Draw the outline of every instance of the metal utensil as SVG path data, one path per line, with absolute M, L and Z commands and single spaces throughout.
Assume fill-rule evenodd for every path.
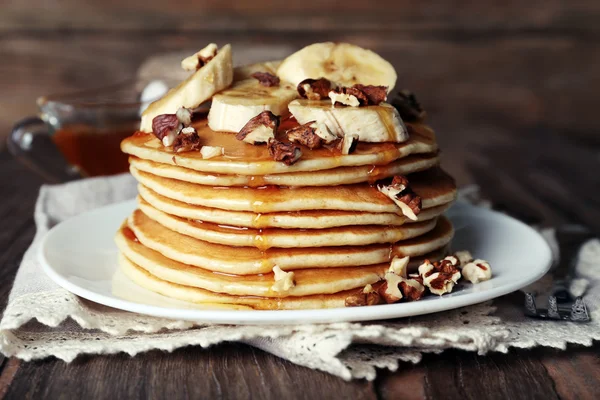
M 553 284 L 552 288 L 548 296 L 548 303 L 546 309 L 537 308 L 534 293 L 525 293 L 525 315 L 537 318 L 560 320 L 566 320 L 576 322 L 588 322 L 590 319 L 585 303 L 581 297 L 573 297 L 569 290 L 570 284 L 574 276 L 580 248 L 585 242 L 593 237 L 593 233 L 587 228 L 581 225 L 563 225 L 556 230 L 556 237 L 560 251 L 560 259 L 556 266 L 552 272 Z

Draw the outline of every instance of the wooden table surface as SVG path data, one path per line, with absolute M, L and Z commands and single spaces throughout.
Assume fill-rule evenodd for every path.
M 166 51 L 192 51 L 208 42 L 232 43 L 239 60 L 257 60 L 280 55 L 315 41 L 344 40 L 375 49 L 396 65 L 400 86 L 414 90 L 426 107 L 443 151 L 443 165 L 462 184 L 477 183 L 497 207 L 507 209 L 528 222 L 555 225 L 570 222 L 584 223 L 600 233 L 600 124 L 598 116 L 600 77 L 600 2 L 592 1 L 467 2 L 438 0 L 431 2 L 348 0 L 340 11 L 338 1 L 262 1 L 231 4 L 208 0 L 98 2 L 33 0 L 5 2 L 0 13 L 0 137 L 4 137 L 15 120 L 35 112 L 35 98 L 42 94 L 108 83 L 133 76 L 145 58 Z M 231 344 L 205 349 L 190 347 L 170 353 L 154 351 L 131 358 L 126 355 L 80 357 L 70 364 L 54 359 L 31 362 L 3 358 L 0 365 L 0 395 L 9 398 L 382 398 L 422 399 L 485 398 L 595 399 L 600 396 L 600 343 L 591 348 L 571 346 L 565 351 L 542 348 L 481 356 L 456 350 L 427 356 L 417 365 L 401 364 L 397 372 L 382 371 L 374 382 L 348 381 L 295 365 L 248 346 Z M 0 149 L 0 217 L 0 304 L 5 304 L 18 265 L 34 234 L 33 205 L 42 180 Z M 509 301 L 522 302 L 519 294 L 511 294 Z

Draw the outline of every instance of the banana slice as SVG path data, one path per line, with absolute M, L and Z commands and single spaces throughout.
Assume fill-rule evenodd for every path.
M 172 89 L 164 96 L 160 99 L 154 102 L 146 109 L 142 115 L 140 130 L 144 132 L 152 132 L 152 121 L 157 115 L 166 114 L 173 114 L 181 107 L 193 109 L 208 99 L 216 93 L 228 87 L 233 82 L 233 72 L 231 46 L 228 44 L 218 51 L 217 55 L 176 87 Z
M 297 88 L 282 82 L 279 86 L 266 87 L 259 84 L 258 80 L 253 78 L 234 83 L 232 87 L 214 96 L 208 118 L 209 127 L 214 131 L 239 132 L 249 120 L 266 110 L 271 111 L 273 114 L 281 116 L 289 113 L 287 107 L 290 101 L 298 97 Z
M 267 72 L 277 76 L 277 70 L 282 61 L 283 60 L 277 60 L 275 61 L 271 61 L 260 63 L 251 64 L 237 67 L 234 68 L 234 82 L 252 78 L 252 74 L 256 72 Z
M 283 80 L 291 83 L 296 86 L 302 81 L 309 78 L 316 79 L 323 77 L 339 85 L 349 87 L 355 84 L 388 86 L 388 93 L 394 88 L 397 76 L 393 66 L 387 61 L 372 51 L 347 43 L 339 43 L 328 42 L 312 44 L 289 56 L 282 62 L 277 71 L 277 75 Z
M 311 121 L 325 124 L 334 135 L 341 137 L 348 135 L 358 135 L 358 140 L 362 142 L 403 142 L 409 139 L 408 131 L 397 110 L 388 103 L 381 103 L 375 106 L 353 107 L 333 106 L 329 100 L 316 100 L 299 99 L 292 101 L 289 105 L 289 110 L 301 125 Z

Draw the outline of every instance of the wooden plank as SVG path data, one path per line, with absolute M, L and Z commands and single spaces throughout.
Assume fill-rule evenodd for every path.
M 509 355 L 494 353 L 483 356 L 457 351 L 447 351 L 442 356 L 434 357 L 428 357 L 425 389 L 427 398 L 454 399 L 555 399 L 559 398 L 553 388 L 552 378 L 547 374 L 542 364 L 525 351 L 511 351 Z
M 233 30 L 244 32 L 252 30 L 285 31 L 377 31 L 383 29 L 388 32 L 431 30 L 470 31 L 500 30 L 504 31 L 527 30 L 543 31 L 551 30 L 585 32 L 599 29 L 596 23 L 600 10 L 598 3 L 593 1 L 541 0 L 522 2 L 514 0 L 476 3 L 466 0 L 450 2 L 446 0 L 436 0 L 428 2 L 394 1 L 366 2 L 358 0 L 348 0 L 341 4 L 333 0 L 321 1 L 309 1 L 295 0 L 283 2 L 262 0 L 257 2 L 231 2 L 225 3 L 215 0 L 191 1 L 183 0 L 170 1 L 167 7 L 159 0 L 103 1 L 101 6 L 73 0 L 63 0 L 59 5 L 41 0 L 28 1 L 26 8 L 19 2 L 12 2 L 5 6 L 0 17 L 0 31 L 28 30 L 51 31 L 56 29 L 75 30 L 165 30 L 178 31 L 193 30 L 212 31 Z
M 600 344 L 596 343 L 591 349 L 574 346 L 570 346 L 566 351 L 551 349 L 536 349 L 535 352 L 553 380 L 555 389 L 561 398 L 566 399 L 592 400 L 598 398 L 600 377 Z
M 47 360 L 22 364 L 6 393 L 7 398 L 55 398 L 67 396 L 71 398 L 126 398 L 130 399 L 161 398 L 177 399 L 181 398 L 242 399 L 246 398 L 275 399 L 309 399 L 332 398 L 375 399 L 373 384 L 365 381 L 346 382 L 331 375 L 298 366 L 248 346 L 231 344 L 216 347 L 206 350 L 196 347 L 180 349 L 170 353 L 154 351 L 133 357 L 125 355 L 82 357 L 69 364 L 55 360 Z

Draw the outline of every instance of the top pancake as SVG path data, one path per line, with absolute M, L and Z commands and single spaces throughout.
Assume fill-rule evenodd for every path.
M 423 124 L 410 124 L 410 139 L 403 143 L 359 143 L 355 151 L 349 155 L 342 155 L 336 150 L 322 148 L 311 150 L 302 146 L 303 156 L 299 161 L 290 166 L 272 159 L 266 145 L 253 145 L 237 140 L 234 134 L 222 132 L 214 132 L 208 126 L 206 119 L 194 122 L 203 145 L 224 147 L 224 155 L 205 160 L 199 151 L 176 153 L 170 148 L 163 146 L 155 136 L 139 132 L 121 142 L 122 151 L 138 158 L 165 164 L 175 165 L 198 171 L 219 174 L 262 175 L 307 171 L 316 171 L 344 167 L 374 165 L 384 165 L 401 158 L 414 154 L 432 153 L 438 151 L 434 133 L 429 127 Z M 288 123 L 288 127 L 283 123 L 277 139 L 284 140 L 284 131 L 292 126 Z

